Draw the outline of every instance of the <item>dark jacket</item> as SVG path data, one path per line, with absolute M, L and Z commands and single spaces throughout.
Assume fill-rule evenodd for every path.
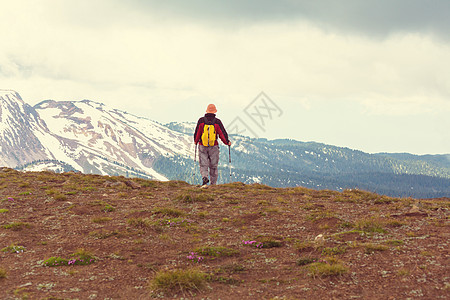
M 198 120 L 194 135 L 194 143 L 196 144 L 200 142 L 204 127 L 205 124 L 209 124 L 212 125 L 211 123 L 214 119 L 214 127 L 217 134 L 219 136 L 223 143 L 228 144 L 229 142 L 228 135 L 220 119 L 216 118 L 215 115 L 216 114 L 208 113 L 203 117 L 202 117 Z M 215 145 L 218 145 L 218 141 L 216 138 Z

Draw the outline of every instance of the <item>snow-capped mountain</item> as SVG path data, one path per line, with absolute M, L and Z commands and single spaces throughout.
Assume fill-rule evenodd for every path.
M 76 102 L 66 102 L 46 101 L 39 103 L 35 107 L 47 125 L 50 131 L 59 136 L 61 141 L 55 156 L 60 161 L 67 157 L 71 160 L 70 164 L 86 173 L 95 173 L 104 174 L 123 173 L 116 169 L 126 166 L 131 171 L 144 176 L 161 180 L 167 179 L 152 169 L 153 161 L 159 156 L 171 156 L 175 154 L 189 156 L 192 151 L 192 143 L 185 135 L 171 130 L 155 122 L 145 118 L 141 118 L 115 109 L 110 109 L 103 104 L 86 100 Z
M 50 134 L 44 122 L 34 108 L 24 102 L 17 92 L 9 90 L 0 90 L 0 165 L 13 167 L 28 162 L 47 159 L 54 159 L 47 149 L 45 144 L 41 143 L 40 137 Z
M 197 123 L 193 122 L 171 122 L 164 125 L 165 126 L 175 131 L 183 133 L 190 135 L 192 135 L 195 130 Z
M 1 134 L 1 150 L 0 161 L 4 166 L 15 167 L 21 165 L 30 170 L 38 170 L 43 167 L 55 169 L 54 165 L 65 166 L 86 173 L 93 173 L 107 175 L 131 175 L 162 180 L 167 180 L 165 176 L 155 171 L 152 167 L 153 163 L 160 156 L 169 157 L 175 155 L 189 157 L 193 150 L 192 141 L 184 134 L 177 132 L 148 119 L 135 116 L 119 110 L 109 108 L 102 104 L 87 100 L 79 101 L 65 101 L 59 102 L 50 100 L 44 101 L 32 107 L 24 103 L 17 93 L 9 91 L 1 94 L 2 121 Z

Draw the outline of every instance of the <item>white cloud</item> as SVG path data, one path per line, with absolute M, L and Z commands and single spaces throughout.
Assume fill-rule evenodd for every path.
M 394 99 L 378 95 L 371 98 L 365 99 L 362 103 L 364 108 L 363 113 L 371 115 L 410 116 L 416 116 L 426 114 L 437 114 L 446 111 L 450 112 L 450 103 L 428 98 L 428 96 L 413 96 Z

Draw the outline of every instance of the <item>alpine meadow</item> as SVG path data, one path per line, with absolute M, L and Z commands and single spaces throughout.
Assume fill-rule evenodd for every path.
M 105 299 L 253 300 L 450 299 L 450 0 L 319 0 L 187 0 L 38 0 L 0 1 L 0 300 L 38 299 L 45 300 Z

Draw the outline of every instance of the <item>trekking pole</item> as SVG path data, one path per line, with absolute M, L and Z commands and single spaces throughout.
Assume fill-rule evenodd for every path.
M 232 180 L 231 175 L 232 177 L 231 172 L 231 149 L 230 145 L 228 145 L 229 147 L 229 163 L 230 177 L 230 184 L 231 182 L 231 178 Z
M 196 160 L 197 144 L 195 144 L 194 160 L 194 164 L 193 175 L 193 182 L 191 183 L 195 184 L 195 176 Z

